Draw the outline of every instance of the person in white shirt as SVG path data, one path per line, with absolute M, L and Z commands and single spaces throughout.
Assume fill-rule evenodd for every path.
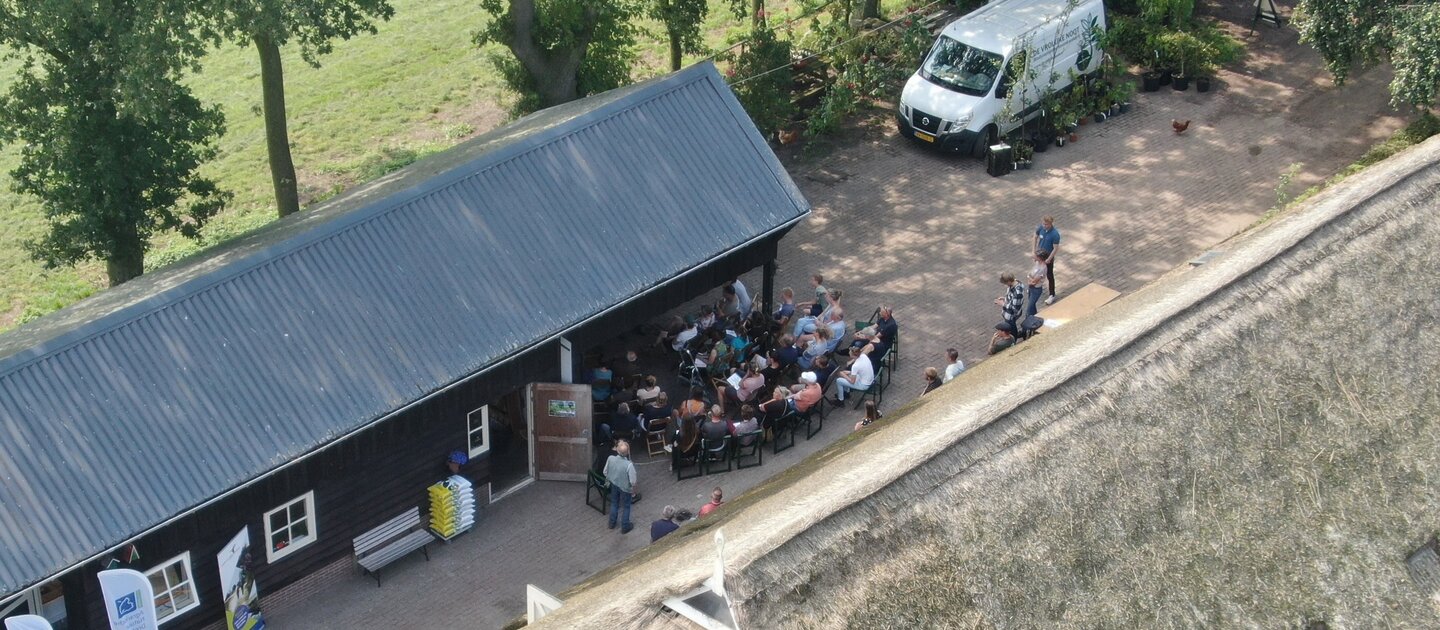
M 875 375 L 873 365 L 868 356 L 862 352 L 860 348 L 851 348 L 850 353 L 852 360 L 850 369 L 840 372 L 836 377 L 835 383 L 836 389 L 836 398 L 831 400 L 832 405 L 843 406 L 846 393 L 851 389 L 859 389 L 864 390 L 870 387 L 874 381 Z
M 698 335 L 698 326 L 693 316 L 686 316 L 685 320 L 686 326 L 674 339 L 670 347 L 676 351 L 681 351 L 692 340 Z
M 739 314 L 742 320 L 750 317 L 753 304 L 752 299 L 747 289 L 738 276 L 733 282 L 733 286 L 738 300 Z
M 943 377 L 943 383 L 949 382 L 965 370 L 965 367 L 959 356 L 957 348 L 949 348 L 947 351 L 947 356 L 950 362 L 946 367 Z

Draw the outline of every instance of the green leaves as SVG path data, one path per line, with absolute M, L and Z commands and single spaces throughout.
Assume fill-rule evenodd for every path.
M 331 52 L 336 39 L 346 40 L 360 34 L 376 32 L 375 20 L 389 20 L 395 12 L 387 0 L 210 0 L 202 5 L 195 1 L 191 9 L 209 16 L 204 34 L 211 39 L 225 38 L 247 46 L 256 35 L 266 35 L 280 47 L 290 43 L 298 44 L 303 59 L 314 68 L 319 66 L 318 57 Z
M 111 0 L 84 7 L 65 0 L 42 0 L 23 3 L 0 3 L 0 42 L 19 51 L 26 61 L 0 100 L 0 141 L 22 144 L 20 164 L 11 174 L 15 191 L 38 197 L 50 228 L 46 235 L 26 244 L 33 257 L 52 267 L 92 258 L 106 259 L 112 285 L 140 275 L 151 235 L 170 229 L 196 239 L 200 226 L 222 208 L 229 197 L 195 170 L 214 155 L 212 141 L 223 132 L 223 117 L 217 108 L 205 108 L 180 81 L 183 71 L 193 66 L 199 50 L 188 44 L 167 41 L 175 32 L 194 26 L 173 5 L 159 0 Z M 156 24 L 168 18 L 176 23 Z
M 633 64 L 636 30 L 632 21 L 645 10 L 638 0 L 481 0 L 480 6 L 495 17 L 473 37 L 477 45 L 500 44 L 508 48 L 513 57 L 499 57 L 494 60 L 508 86 L 521 95 L 512 113 L 519 115 L 625 85 L 630 82 L 630 70 Z
M 1343 84 L 1353 70 L 1389 61 L 1396 73 L 1390 85 L 1392 104 L 1429 108 L 1436 102 L 1440 77 L 1440 6 L 1427 3 L 1411 4 L 1388 0 L 1301 0 L 1296 6 L 1295 23 L 1303 41 L 1311 45 L 1320 53 L 1337 84 Z

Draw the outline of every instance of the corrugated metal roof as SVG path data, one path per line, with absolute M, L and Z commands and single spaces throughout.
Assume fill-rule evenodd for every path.
M 712 66 L 703 64 L 660 79 L 539 113 L 408 169 L 398 193 L 356 195 L 336 203 L 352 210 L 310 212 L 228 259 L 203 260 L 150 281 L 147 294 L 119 295 L 86 322 L 73 311 L 55 316 L 62 326 L 24 328 L 11 337 L 34 343 L 0 360 L 0 559 L 0 593 L 9 593 L 51 576 L 243 483 L 760 235 L 799 220 L 810 208 Z

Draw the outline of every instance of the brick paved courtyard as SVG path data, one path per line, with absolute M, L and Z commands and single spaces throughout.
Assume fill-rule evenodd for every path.
M 807 275 L 820 270 L 830 287 L 843 289 L 850 320 L 867 315 L 879 302 L 894 305 L 903 336 L 902 360 L 882 409 L 894 409 L 920 393 L 924 366 L 943 366 L 943 349 L 957 346 L 968 365 L 980 360 L 997 314 L 998 272 L 1026 270 L 1031 230 L 1042 214 L 1054 214 L 1064 237 L 1056 275 L 1061 296 L 1094 281 L 1127 294 L 1246 227 L 1274 204 L 1280 175 L 1299 162 L 1294 193 L 1341 168 L 1404 122 L 1386 105 L 1388 75 L 1377 71 L 1355 77 L 1342 91 L 1330 87 L 1314 54 L 1296 46 L 1294 32 L 1265 28 L 1246 40 L 1251 54 L 1237 73 L 1224 73 L 1210 94 L 1170 91 L 1137 95 L 1133 111 L 1112 121 L 1082 127 L 1078 144 L 1036 155 L 1036 169 L 990 178 L 980 162 L 930 154 L 896 136 L 883 119 L 814 159 L 789 161 L 790 170 L 816 211 L 781 244 L 779 286 L 793 286 L 804 299 Z M 676 483 L 663 460 L 637 456 L 645 500 L 636 506 L 637 531 L 625 536 L 606 528 L 602 517 L 581 503 L 581 484 L 541 481 L 481 511 L 476 531 L 432 549 L 430 562 L 415 554 L 387 568 L 383 589 L 339 562 L 334 570 L 269 601 L 268 622 L 276 628 L 388 627 L 494 628 L 522 614 L 526 582 L 556 594 L 648 543 L 646 526 L 666 503 L 696 509 L 712 485 L 723 485 L 731 495 L 752 487 L 851 430 L 856 411 L 832 412 L 823 434 L 779 456 L 766 455 L 765 466 Z M 1245 7 L 1234 3 L 1222 17 L 1246 25 Z M 1171 132 L 1171 118 L 1194 121 L 1185 136 Z M 758 271 L 746 283 L 758 291 Z

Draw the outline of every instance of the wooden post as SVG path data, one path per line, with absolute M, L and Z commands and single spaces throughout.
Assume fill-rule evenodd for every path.
M 763 270 L 762 291 L 761 305 L 764 313 L 768 315 L 773 312 L 774 279 L 778 268 L 775 258 L 772 258 L 764 264 Z

